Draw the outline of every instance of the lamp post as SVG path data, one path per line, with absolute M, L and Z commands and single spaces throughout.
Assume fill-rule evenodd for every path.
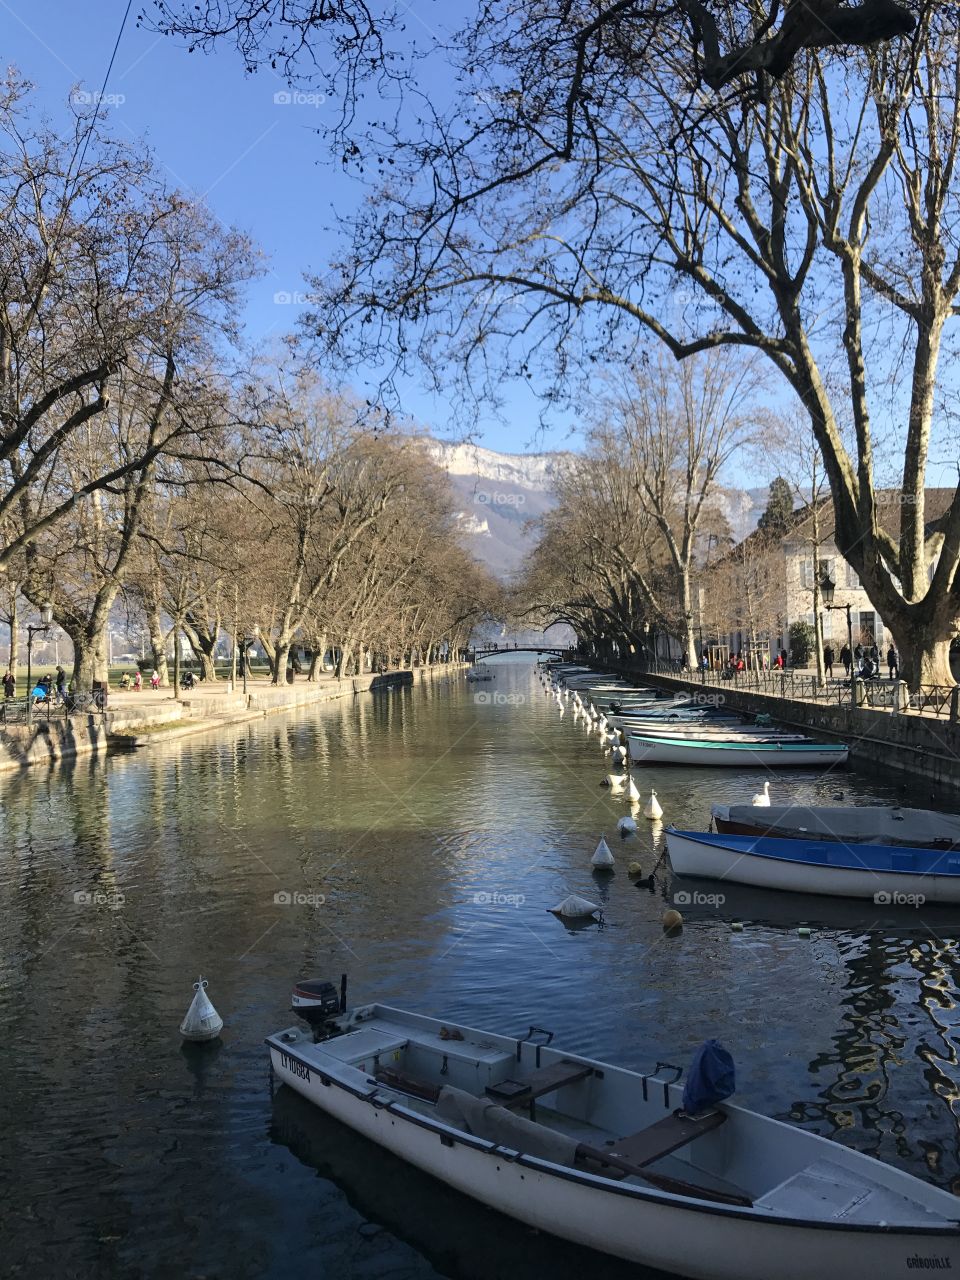
M 250 639 L 244 639 L 243 644 L 242 664 L 243 666 L 243 691 L 246 696 L 248 689 L 248 649 L 256 640 L 260 634 L 260 629 L 258 625 L 255 625 L 252 630 L 252 635 Z
M 32 652 L 33 638 L 36 633 L 48 631 L 52 621 L 53 612 L 52 605 L 48 602 L 44 602 L 40 608 L 40 625 L 27 625 L 28 638 L 27 645 L 28 670 L 27 675 L 28 692 L 27 697 L 27 722 L 32 723 L 33 700 L 32 695 Z
M 846 611 L 848 638 L 848 649 L 850 656 L 850 681 L 851 707 L 856 707 L 856 675 L 853 661 L 852 624 L 851 604 L 833 604 L 836 585 L 827 572 L 820 581 L 820 593 L 825 609 L 829 611 Z

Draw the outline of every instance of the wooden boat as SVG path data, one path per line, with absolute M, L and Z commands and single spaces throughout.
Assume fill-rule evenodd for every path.
M 711 810 L 717 832 L 725 834 L 760 835 L 798 839 L 837 840 L 942 849 L 960 849 L 960 816 L 904 807 L 872 805 L 839 807 L 773 806 L 759 810 L 755 806 L 714 804 Z
M 494 678 L 492 673 L 488 671 L 484 671 L 475 667 L 469 670 L 466 677 L 468 682 L 480 682 L 492 680 Z
M 690 738 L 657 738 L 630 731 L 626 734 L 631 761 L 651 764 L 680 764 L 725 767 L 756 768 L 760 767 L 789 768 L 845 764 L 850 750 L 845 743 L 797 742 L 720 742 L 700 741 Z
M 672 867 L 677 874 L 728 880 L 760 887 L 874 900 L 879 905 L 921 905 L 925 902 L 960 904 L 960 853 L 914 847 L 817 840 L 799 840 L 680 831 L 670 828 L 665 834 Z
M 809 742 L 814 741 L 808 736 L 795 731 L 756 727 L 739 722 L 712 723 L 708 721 L 702 723 L 688 722 L 683 723 L 682 733 L 684 737 L 698 741 L 802 741 Z M 643 724 L 632 722 L 629 727 L 632 732 L 641 733 L 644 737 L 675 738 L 679 735 L 676 723 L 662 723 L 650 722 Z
M 806 1280 L 816 1276 L 842 1276 L 846 1280 L 898 1280 L 924 1271 L 960 1269 L 960 1204 L 952 1195 L 863 1154 L 724 1101 L 692 1115 L 681 1110 L 680 1071 L 660 1063 L 649 1073 L 634 1072 L 552 1047 L 550 1034 L 507 1037 L 373 1003 L 340 1016 L 320 1043 L 310 1032 L 293 1026 L 266 1038 L 275 1075 L 330 1115 L 441 1181 L 523 1223 L 617 1257 L 695 1280 Z

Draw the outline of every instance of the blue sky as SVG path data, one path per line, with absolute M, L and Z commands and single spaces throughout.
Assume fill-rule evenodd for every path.
M 337 250 L 336 219 L 356 206 L 363 193 L 334 166 L 322 163 L 329 153 L 318 132 L 336 108 L 302 91 L 291 101 L 274 101 L 289 88 L 283 78 L 268 71 L 246 77 L 239 56 L 227 45 L 214 54 L 188 53 L 184 44 L 137 28 L 135 17 L 142 4 L 133 3 L 107 89 L 107 122 L 120 136 L 145 137 L 172 185 L 203 197 L 221 220 L 249 232 L 267 256 L 267 274 L 250 287 L 246 321 L 249 340 L 269 342 L 294 329 L 305 269 L 322 272 Z M 98 92 L 123 18 L 126 0 L 43 1 L 0 0 L 4 32 L 3 58 L 36 85 L 39 104 L 55 122 L 66 120 L 71 89 Z M 531 393 L 520 383 L 507 393 L 506 423 L 491 418 L 477 424 L 476 443 L 511 452 L 572 445 L 565 426 L 548 435 L 538 434 L 538 405 Z M 449 405 L 410 382 L 403 388 L 404 408 L 440 436 L 448 434 Z

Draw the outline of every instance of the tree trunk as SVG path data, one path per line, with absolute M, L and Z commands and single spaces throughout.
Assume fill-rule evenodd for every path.
M 166 688 L 169 684 L 169 673 L 166 652 L 166 637 L 164 636 L 159 605 L 149 607 L 146 612 L 146 616 L 150 647 L 153 665 L 160 677 L 160 685 Z
M 19 639 L 19 595 L 17 589 L 12 589 L 9 617 L 10 627 L 9 661 L 8 665 L 11 672 L 17 675 Z
M 286 674 L 288 665 L 291 642 L 282 640 L 277 643 L 272 660 L 272 670 L 271 683 L 275 685 L 282 685 L 286 683 Z
M 183 622 L 183 630 L 194 654 L 201 666 L 204 680 L 211 683 L 216 680 L 215 657 L 215 651 L 218 632 L 217 628 L 210 629 L 198 626 L 188 618 Z
M 892 635 L 901 660 L 900 677 L 906 682 L 910 692 L 917 692 L 921 685 L 954 686 L 956 682 L 951 671 L 949 658 L 950 642 L 948 638 L 937 639 L 930 636 L 927 627 L 922 623 L 890 616 L 883 618 Z M 880 653 L 881 663 L 885 662 L 886 654 Z

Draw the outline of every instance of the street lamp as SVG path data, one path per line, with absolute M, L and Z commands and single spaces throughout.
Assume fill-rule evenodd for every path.
M 252 629 L 252 635 L 250 639 L 244 639 L 242 660 L 243 670 L 243 691 L 246 696 L 248 689 L 248 648 L 259 638 L 260 632 L 259 625 L 255 625 Z
M 851 603 L 834 605 L 834 599 L 836 584 L 830 577 L 829 573 L 825 573 L 820 582 L 820 593 L 825 608 L 829 611 L 846 611 L 848 635 L 848 648 L 850 660 L 851 707 L 856 707 L 856 676 L 853 658 Z
M 31 724 L 33 703 L 32 692 L 32 652 L 33 638 L 36 633 L 48 631 L 52 621 L 53 613 L 52 605 L 48 602 L 44 602 L 40 607 L 40 625 L 27 625 L 28 640 L 27 645 L 28 671 L 27 676 L 28 693 L 27 708 L 27 722 Z

